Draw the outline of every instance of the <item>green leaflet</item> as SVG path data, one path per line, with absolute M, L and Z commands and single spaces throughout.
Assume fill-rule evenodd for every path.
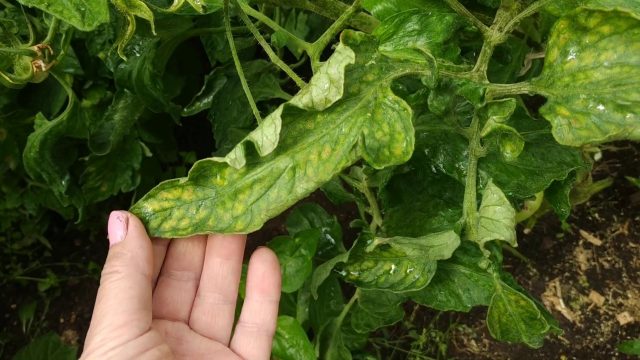
M 460 243 L 460 237 L 453 231 L 446 231 L 438 233 L 431 234 L 416 238 L 399 237 L 387 238 L 378 238 L 368 241 L 364 238 L 352 249 L 347 263 L 344 267 L 345 279 L 362 289 L 389 290 L 396 292 L 404 292 L 422 289 L 428 284 L 436 270 L 437 260 L 448 259 Z
M 315 203 L 305 203 L 294 208 L 287 218 L 285 225 L 289 234 L 294 235 L 310 229 L 316 229 L 321 231 L 321 236 L 316 254 L 317 259 L 335 256 L 346 251 L 343 244 L 343 238 L 342 229 L 336 217 L 328 214 L 322 207 Z
M 484 261 L 484 255 L 474 243 L 464 241 L 459 248 L 455 251 L 450 259 L 439 262 L 437 271 L 428 286 L 421 290 L 410 294 L 411 299 L 420 304 L 442 311 L 470 311 L 473 307 L 482 305 L 488 306 L 494 292 L 494 285 L 492 277 L 480 264 Z
M 312 275 L 311 282 L 311 292 L 314 298 L 318 298 L 318 289 L 332 273 L 335 267 L 339 264 L 347 262 L 349 258 L 350 252 L 344 252 L 323 263 L 317 267 L 314 271 Z
M 490 181 L 484 189 L 482 200 L 478 213 L 478 237 L 477 241 L 483 249 L 486 242 L 496 240 L 504 241 L 515 247 L 517 244 L 515 226 L 516 228 L 516 222 L 515 218 L 516 212 L 502 191 Z
M 521 135 L 524 142 L 524 148 L 516 159 L 506 159 L 501 152 L 490 151 L 487 155 L 479 160 L 479 175 L 481 180 L 486 181 L 490 179 L 510 198 L 524 199 L 532 196 L 548 187 L 555 180 L 563 180 L 574 170 L 589 168 L 589 164 L 585 162 L 579 150 L 560 145 L 551 137 L 549 126 L 543 121 L 536 121 L 521 110 L 517 110 L 507 123 Z M 418 129 L 416 148 L 425 153 L 424 161 L 422 166 L 431 167 L 446 174 L 463 183 L 466 175 L 466 155 L 468 140 L 458 132 L 459 127 L 455 125 L 443 124 L 434 116 L 420 118 L 415 124 Z M 450 114 L 452 120 L 459 121 L 460 114 Z
M 144 111 L 144 107 L 141 101 L 129 91 L 125 89 L 117 92 L 114 96 L 113 102 L 95 128 L 90 131 L 88 142 L 89 147 L 96 155 L 104 155 L 108 153 L 125 137 Z
M 223 8 L 223 0 L 174 0 L 172 5 L 166 10 L 169 12 L 177 12 L 186 14 L 190 14 L 189 10 L 186 10 L 184 4 L 188 3 L 191 9 L 195 10 L 199 14 L 207 14 L 215 12 Z
M 273 339 L 272 351 L 272 355 L 281 360 L 311 360 L 316 358 L 314 349 L 300 323 L 294 318 L 287 316 L 279 316 L 277 322 L 277 327 L 275 335 Z
M 538 348 L 542 346 L 545 337 L 548 332 L 555 331 L 555 325 L 549 323 L 542 310 L 537 306 L 535 302 L 522 293 L 512 288 L 503 286 L 502 283 L 496 282 L 495 292 L 490 303 L 487 315 L 487 324 L 489 331 L 493 337 L 499 340 L 507 342 L 515 342 L 524 343 L 529 346 L 534 348 Z
M 349 64 L 353 64 L 355 60 L 355 53 L 349 48 L 340 43 L 330 59 L 323 64 L 307 85 L 296 94 L 288 103 L 301 109 L 321 111 L 326 109 L 342 98 L 344 90 L 344 69 Z M 226 162 L 233 167 L 238 169 L 246 165 L 245 147 L 251 142 L 260 156 L 265 156 L 271 153 L 277 146 L 282 125 L 282 113 L 287 102 L 279 106 L 276 110 L 263 120 L 262 124 L 232 149 L 230 153 L 223 158 L 215 157 L 216 161 Z
M 39 336 L 26 346 L 18 351 L 11 359 L 15 360 L 72 360 L 77 358 L 77 348 L 65 344 L 57 334 L 53 332 L 52 332 Z
M 309 310 L 309 323 L 314 332 L 319 333 L 328 322 L 340 314 L 345 305 L 342 291 L 341 284 L 338 280 L 337 276 L 331 276 L 319 287 L 317 299 L 311 299 Z
M 365 7 L 373 13 L 381 22 L 374 32 L 375 36 L 379 38 L 381 43 L 380 50 L 400 57 L 402 51 L 408 49 L 414 49 L 440 58 L 453 59 L 461 52 L 454 40 L 450 41 L 461 23 L 459 17 L 448 5 L 441 1 L 421 0 L 411 1 L 364 1 Z
M 501 341 L 524 343 L 531 347 L 540 347 L 545 336 L 549 333 L 555 333 L 559 332 L 556 322 L 543 307 L 525 295 L 522 290 L 513 280 L 510 275 L 500 272 L 493 267 L 499 264 L 494 264 L 484 256 L 475 244 L 468 242 L 464 242 L 449 260 L 439 261 L 438 270 L 430 284 L 424 289 L 408 294 L 413 301 L 443 311 L 468 311 L 475 306 L 489 306 L 487 317 L 487 325 L 492 336 Z
M 268 245 L 277 255 L 280 263 L 282 278 L 282 292 L 287 293 L 291 293 L 300 289 L 306 280 L 312 274 L 312 261 L 318 245 L 319 240 L 322 236 L 321 230 L 317 229 L 309 229 L 290 236 L 279 236 L 270 241 Z
M 35 116 L 35 130 L 29 136 L 23 152 L 23 165 L 27 173 L 34 179 L 48 185 L 58 200 L 65 206 L 73 205 L 79 209 L 82 205 L 82 198 L 78 191 L 76 183 L 72 181 L 69 169 L 77 158 L 77 152 L 72 139 L 85 138 L 87 134 L 85 110 L 78 105 L 78 99 L 65 78 L 54 75 L 68 94 L 68 103 L 66 109 L 54 119 L 48 121 L 41 112 Z
M 117 42 L 118 54 L 124 59 L 126 59 L 125 52 L 125 48 L 129 43 L 133 37 L 136 31 L 136 16 L 148 21 L 151 27 L 152 33 L 156 34 L 155 27 L 155 20 L 153 12 L 149 8 L 142 0 L 110 0 L 119 13 L 124 16 L 127 22 L 127 28 L 121 33 Z
M 617 346 L 618 351 L 623 352 L 621 353 L 632 355 L 636 355 L 640 356 L 640 339 L 636 339 L 634 340 L 630 340 L 624 341 Z
M 368 290 L 360 290 L 357 302 L 351 310 L 351 325 L 355 331 L 365 334 L 376 330 L 382 327 L 391 325 L 403 319 L 405 313 L 402 304 L 406 299 L 404 296 L 388 291 Z
M 109 8 L 107 0 L 95 0 L 91 1 L 79 0 L 18 0 L 18 2 L 26 6 L 38 8 L 68 23 L 82 31 L 89 31 L 94 30 L 98 25 L 109 22 Z
M 617 140 L 640 140 L 640 119 L 637 110 L 640 105 L 640 91 L 637 85 L 640 81 L 640 21 L 624 13 L 615 12 L 588 11 L 584 10 L 560 19 L 553 28 L 542 74 L 532 81 L 533 85 L 548 98 L 548 102 L 540 109 L 541 114 L 553 124 L 553 135 L 560 144 L 578 146 Z
M 386 137 L 380 137 L 376 129 L 411 129 L 411 111 L 405 102 L 390 92 L 389 85 L 393 79 L 412 72 L 429 73 L 426 62 L 405 61 L 390 59 L 377 52 L 377 44 L 373 39 L 361 33 L 346 31 L 342 34 L 342 43 L 356 53 L 356 65 L 347 68 L 346 79 L 353 85 L 345 91 L 344 97 L 325 111 L 307 111 L 285 106 L 282 113 L 282 129 L 278 147 L 266 157 L 251 156 L 244 167 L 237 169 L 212 159 L 198 161 L 191 170 L 188 178 L 169 180 L 159 185 L 130 209 L 142 219 L 153 236 L 176 237 L 200 233 L 247 233 L 260 228 L 265 221 L 275 216 L 332 178 L 335 174 L 362 157 L 376 168 L 402 163 L 408 160 L 413 150 L 413 131 L 407 133 L 389 132 Z

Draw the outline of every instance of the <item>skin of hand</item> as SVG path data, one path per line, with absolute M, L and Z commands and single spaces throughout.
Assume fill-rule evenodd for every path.
M 281 283 L 280 269 L 276 255 L 267 248 L 259 248 L 252 254 L 249 264 L 246 285 L 246 294 L 240 316 L 234 326 L 236 302 L 242 269 L 242 263 L 246 239 L 245 235 L 211 235 L 169 240 L 165 239 L 150 239 L 139 219 L 126 211 L 115 211 L 110 214 L 108 229 L 110 248 L 102 274 L 90 327 L 81 359 L 239 359 L 256 360 L 269 359 L 276 326 Z

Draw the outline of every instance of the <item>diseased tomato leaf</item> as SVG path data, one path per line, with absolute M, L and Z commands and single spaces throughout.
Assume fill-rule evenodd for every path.
M 543 72 L 539 77 L 532 80 L 533 85 L 548 98 L 547 103 L 540 109 L 540 113 L 551 122 L 555 139 L 563 145 L 578 146 L 617 140 L 640 140 L 640 117 L 637 111 L 640 104 L 640 21 L 624 13 L 582 10 L 560 19 L 553 28 L 547 50 Z
M 345 279 L 363 289 L 380 290 L 388 290 L 396 292 L 403 292 L 417 290 L 426 287 L 436 270 L 438 260 L 448 259 L 460 243 L 460 237 L 453 231 L 446 231 L 413 238 L 402 237 L 384 238 L 360 238 L 359 242 L 351 251 L 347 262 L 343 269 Z
M 304 111 L 291 106 L 281 107 L 282 126 L 280 139 L 276 149 L 267 156 L 250 155 L 243 168 L 235 168 L 212 159 L 201 160 L 194 165 L 188 178 L 171 180 L 160 184 L 132 207 L 132 211 L 144 221 L 153 236 L 176 237 L 199 233 L 246 233 L 260 228 L 265 221 L 275 216 L 332 178 L 335 174 L 362 157 L 376 168 L 407 162 L 413 151 L 414 135 L 411 123 L 412 112 L 403 100 L 392 94 L 388 87 L 393 79 L 414 72 L 429 73 L 428 63 L 388 58 L 377 52 L 377 41 L 361 33 L 347 31 L 342 34 L 343 46 L 351 48 L 356 55 L 356 64 L 347 68 L 346 77 L 352 86 L 345 90 L 343 98 L 323 111 Z M 278 119 L 265 119 L 265 123 L 274 129 Z M 397 129 L 404 132 L 379 133 L 378 129 Z M 253 134 L 264 131 L 259 128 Z
M 517 246 L 516 232 L 515 230 L 516 222 L 515 218 L 516 214 L 515 210 L 511 205 L 509 201 L 501 190 L 491 180 L 485 188 L 483 193 L 481 205 L 478 210 L 478 239 L 476 240 L 480 245 L 484 249 L 484 244 L 489 241 L 499 240 L 507 242 L 512 246 Z

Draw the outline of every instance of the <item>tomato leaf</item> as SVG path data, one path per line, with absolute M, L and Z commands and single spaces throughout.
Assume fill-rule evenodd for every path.
M 502 191 L 490 181 L 484 189 L 482 200 L 478 213 L 479 218 L 478 225 L 478 237 L 477 241 L 483 249 L 486 242 L 496 240 L 504 241 L 515 247 L 517 244 L 515 227 L 516 223 L 515 218 L 516 212 Z
M 422 289 L 428 284 L 436 270 L 437 260 L 448 259 L 460 243 L 460 237 L 453 231 L 447 231 L 414 238 L 401 237 L 385 238 L 378 238 L 368 241 L 364 238 L 352 249 L 347 263 L 344 268 L 345 279 L 363 289 L 386 290 L 397 292 L 403 292 Z
M 277 326 L 275 335 L 273 339 L 272 351 L 272 355 L 283 360 L 297 360 L 316 359 L 315 351 L 304 330 L 297 320 L 288 316 L 279 316 L 277 322 Z
M 298 233 L 292 236 L 284 236 L 276 237 L 267 244 L 276 254 L 279 260 L 282 276 L 282 292 L 287 293 L 291 293 L 300 289 L 312 272 L 312 261 L 322 234 L 319 229 L 310 229 Z
M 109 8 L 107 0 L 96 0 L 89 2 L 82 0 L 51 1 L 47 0 L 18 0 L 18 2 L 26 6 L 38 8 L 68 23 L 82 31 L 89 31 L 93 30 L 103 23 L 109 22 Z
M 570 16 L 560 19 L 553 28 L 547 51 L 544 68 L 540 77 L 533 80 L 533 84 L 548 97 L 548 101 L 540 110 L 541 114 L 553 124 L 553 135 L 558 142 L 565 145 L 578 146 L 617 140 L 640 140 L 640 117 L 637 112 L 640 101 L 640 92 L 637 85 L 640 81 L 640 47 L 640 21 L 621 12 L 580 11 Z
M 351 324 L 354 330 L 360 333 L 367 334 L 382 327 L 392 325 L 404 318 L 405 312 L 401 305 L 405 300 L 404 296 L 389 291 L 367 290 L 360 290 L 357 302 L 351 310 Z
M 187 178 L 167 181 L 155 188 L 133 207 L 132 211 L 140 217 L 154 236 L 173 237 L 199 233 L 246 233 L 260 228 L 265 221 L 275 216 L 332 178 L 335 174 L 362 157 L 377 168 L 406 162 L 413 152 L 414 138 L 411 122 L 412 111 L 405 102 L 390 92 L 389 85 L 392 79 L 417 71 L 424 72 L 428 62 L 403 61 L 388 58 L 377 52 L 377 43 L 365 34 L 346 31 L 342 37 L 343 43 L 356 53 L 356 66 L 348 67 L 346 77 L 352 85 L 340 101 L 323 111 L 306 111 L 291 107 L 282 107 L 265 120 L 265 129 L 259 128 L 253 133 L 258 142 L 268 148 L 274 144 L 277 126 L 282 116 L 282 133 L 277 148 L 267 156 L 251 156 L 242 168 L 231 167 L 214 159 L 205 159 L 196 163 Z M 379 133 L 376 129 L 400 129 L 404 132 Z M 228 158 L 240 161 L 243 157 Z

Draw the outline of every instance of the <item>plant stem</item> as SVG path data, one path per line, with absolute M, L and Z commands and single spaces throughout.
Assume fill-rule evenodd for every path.
M 43 45 L 47 45 L 51 43 L 57 32 L 59 25 L 60 21 L 58 18 L 54 17 L 53 16 L 51 24 L 48 30 L 48 33 L 46 37 L 42 42 Z
M 455 0 L 445 0 L 446 2 L 454 11 L 468 20 L 477 28 L 484 34 L 487 34 L 491 29 L 481 21 L 475 16 L 463 5 L 459 1 Z
M 231 25 L 229 11 L 229 0 L 224 0 L 223 7 L 225 30 L 226 35 L 232 55 L 232 56 L 237 73 L 240 79 L 243 90 L 258 124 L 262 124 L 262 118 L 252 95 L 244 74 L 243 68 L 237 53 L 233 36 L 231 29 Z
M 274 31 L 278 32 L 287 37 L 289 41 L 293 42 L 298 46 L 302 48 L 307 52 L 310 51 L 312 44 L 305 41 L 292 34 L 286 29 L 281 26 L 270 18 L 261 12 L 256 10 L 252 7 L 242 1 L 239 1 L 240 7 L 243 12 L 248 15 L 263 23 Z
M 477 201 L 477 171 L 478 161 L 480 157 L 484 156 L 484 150 L 480 143 L 479 117 L 475 114 L 468 130 L 469 145 L 468 152 L 468 158 L 467 171 L 463 204 L 463 215 L 466 231 L 467 239 L 473 241 L 477 239 L 478 206 Z
M 542 8 L 553 2 L 555 0 L 539 0 L 528 7 L 510 20 L 507 24 L 504 29 L 506 33 L 511 32 L 516 25 L 523 19 L 532 15 L 539 11 Z
M 376 198 L 371 191 L 367 183 L 365 181 L 362 185 L 362 191 L 367 199 L 370 207 L 369 211 L 372 216 L 372 221 L 370 225 L 370 232 L 375 236 L 377 228 L 382 225 L 382 218 L 381 214 Z
M 343 13 L 337 19 L 312 45 L 309 54 L 311 61 L 312 67 L 315 71 L 320 62 L 320 57 L 325 48 L 329 45 L 335 36 L 343 29 L 347 22 L 360 8 L 362 0 L 355 0 L 349 8 Z
M 240 9 L 238 13 L 241 19 L 245 24 L 250 31 L 267 54 L 272 63 L 279 67 L 283 71 L 294 81 L 299 88 L 302 88 L 307 85 L 286 63 L 283 62 L 273 50 L 258 30 L 239 5 L 239 0 L 234 0 L 238 5 Z
M 485 95 L 488 100 L 503 97 L 521 94 L 532 94 L 534 93 L 543 94 L 544 91 L 536 87 L 528 81 L 524 81 L 526 82 L 522 82 L 511 84 L 489 84 Z
M 346 11 L 349 6 L 337 0 L 316 0 L 312 1 L 306 0 L 258 0 L 258 2 L 271 4 L 277 6 L 288 6 L 310 11 L 330 19 L 337 19 Z M 367 33 L 371 33 L 379 25 L 379 21 L 371 16 L 363 12 L 360 12 L 347 21 L 348 25 Z

